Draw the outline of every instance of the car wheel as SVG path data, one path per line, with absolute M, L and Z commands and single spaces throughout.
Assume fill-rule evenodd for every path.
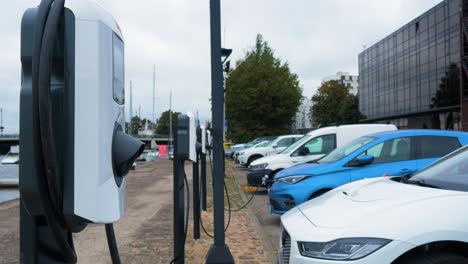
M 262 157 L 263 156 L 256 155 L 251 157 L 250 157 L 247 162 L 246 167 L 250 166 L 251 163 L 256 160 Z
M 412 263 L 425 264 L 443 264 L 447 263 L 454 264 L 459 264 L 468 263 L 468 259 L 462 255 L 450 252 L 428 252 L 430 253 L 416 254 L 412 254 L 404 257 L 396 262 L 396 264 L 408 264 Z

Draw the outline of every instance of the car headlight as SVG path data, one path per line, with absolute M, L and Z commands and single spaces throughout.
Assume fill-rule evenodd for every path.
M 243 156 L 245 153 L 246 152 L 239 152 L 239 156 Z
M 265 169 L 268 165 L 268 163 L 261 163 L 263 164 L 253 165 L 249 166 L 249 169 L 254 170 L 258 170 Z
M 299 249 L 302 256 L 324 259 L 335 260 L 355 260 L 366 256 L 376 251 L 390 242 L 392 240 L 377 238 L 343 238 L 345 239 L 340 239 L 329 242 L 298 242 Z
M 291 176 L 277 179 L 277 181 L 282 182 L 288 184 L 294 184 L 306 178 L 312 176 L 310 175 L 294 175 L 296 176 Z

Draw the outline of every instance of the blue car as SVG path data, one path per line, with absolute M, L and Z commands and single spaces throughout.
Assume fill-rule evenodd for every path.
M 317 197 L 332 189 L 348 183 L 366 178 L 386 176 L 401 176 L 410 175 L 434 162 L 439 158 L 463 146 L 468 144 L 468 133 L 442 130 L 401 130 L 376 133 L 356 139 L 348 144 L 336 149 L 320 160 L 302 164 L 283 170 L 276 174 L 273 184 L 269 190 L 270 206 L 271 211 L 278 214 L 283 214 L 295 206 Z

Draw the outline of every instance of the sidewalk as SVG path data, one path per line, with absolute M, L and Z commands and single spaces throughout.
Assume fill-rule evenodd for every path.
M 270 263 L 269 257 L 263 245 L 258 227 L 251 217 L 250 212 L 246 209 L 236 212 L 232 212 L 229 227 L 226 233 L 226 244 L 228 245 L 236 263 L 247 264 L 257 264 Z M 193 238 L 193 228 L 191 219 L 186 247 L 186 263 L 204 263 L 207 251 L 213 242 L 213 239 L 204 234 L 201 227 L 201 232 L 200 239 L 196 241 Z M 231 202 L 231 206 L 234 210 L 239 208 L 247 201 L 242 199 L 239 190 L 239 186 L 236 181 L 234 175 L 230 173 L 228 168 L 229 164 L 226 162 L 226 175 L 225 180 Z M 208 193 L 207 200 L 208 205 L 207 212 L 202 212 L 202 218 L 203 224 L 209 234 L 213 235 L 213 229 L 212 192 L 211 181 L 208 182 Z M 208 161 L 207 168 L 207 178 L 211 179 L 210 163 Z M 228 223 L 228 212 L 225 210 L 225 223 Z M 227 199 L 225 199 L 225 208 L 228 209 Z

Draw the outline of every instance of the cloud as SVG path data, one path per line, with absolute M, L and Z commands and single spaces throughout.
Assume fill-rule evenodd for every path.
M 358 72 L 358 55 L 363 49 L 364 45 L 368 47 L 441 1 L 439 0 L 395 0 L 391 1 L 361 0 L 301 0 L 293 1 L 271 0 L 238 0 L 234 1 L 222 1 L 222 38 L 224 46 L 233 49 L 232 59 L 236 60 L 242 57 L 247 49 L 253 46 L 256 34 L 261 33 L 270 44 L 278 56 L 289 63 L 292 71 L 298 74 L 303 88 L 303 94 L 309 98 L 320 84 L 322 78 L 340 71 Z M 152 104 L 153 64 L 156 64 L 156 111 L 158 116 L 169 107 L 169 90 L 172 90 L 173 109 L 182 112 L 199 110 L 202 119 L 211 119 L 210 104 L 208 100 L 211 96 L 209 10 L 209 1 L 173 0 L 169 1 L 115 0 L 97 0 L 101 5 L 110 11 L 119 23 L 124 33 L 126 49 L 127 104 L 129 99 L 129 81 L 133 81 L 133 103 L 135 111 L 141 105 L 143 118 L 152 118 Z M 0 52 L 0 107 L 4 108 L 4 122 L 8 133 L 18 132 L 20 77 L 19 45 L 21 16 L 25 9 L 37 5 L 39 1 L 20 0 L 11 2 L 0 10 L 0 34 L 2 41 Z

